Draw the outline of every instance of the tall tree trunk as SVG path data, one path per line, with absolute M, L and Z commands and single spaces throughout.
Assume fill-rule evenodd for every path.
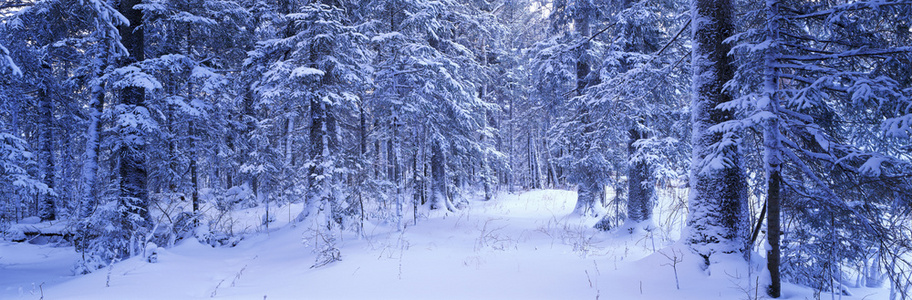
M 86 259 L 85 255 L 90 243 L 89 237 L 91 228 L 87 220 L 94 212 L 98 204 L 97 178 L 99 159 L 101 123 L 101 118 L 106 94 L 104 85 L 99 82 L 91 87 L 92 98 L 89 108 L 89 123 L 85 135 L 85 147 L 81 172 L 81 188 L 79 196 L 79 202 L 76 213 L 77 218 L 80 222 L 74 244 L 76 251 L 82 254 L 82 261 Z M 108 52 L 104 50 L 96 55 L 93 66 L 94 78 L 101 78 L 108 65 Z M 105 29 L 102 34 L 102 38 L 109 38 Z
M 367 151 L 367 137 L 368 133 L 367 120 L 367 116 L 364 109 L 364 105 L 363 100 L 359 102 L 359 157 L 364 161 Z
M 291 115 L 286 119 L 285 130 L 285 139 L 284 148 L 285 146 L 284 155 L 284 165 L 289 167 L 293 166 L 294 143 L 295 131 L 295 116 Z
M 323 102 L 324 125 L 325 126 L 323 138 L 324 156 L 323 161 L 327 162 L 328 169 L 324 169 L 324 174 L 328 175 L 327 179 L 324 184 L 326 195 L 327 206 L 330 210 L 329 215 L 329 221 L 335 224 L 342 224 L 340 203 L 337 198 L 340 194 L 338 188 L 342 181 L 341 174 L 336 171 L 337 158 L 340 150 L 339 139 L 339 132 L 337 126 L 337 121 L 330 105 Z
M 383 173 L 382 171 L 383 167 L 382 149 L 381 143 L 380 139 L 374 139 L 373 164 L 373 179 L 382 179 L 381 177 Z M 377 124 L 375 120 L 375 129 Z
M 55 187 L 57 181 L 55 167 L 54 130 L 53 105 L 45 87 L 38 90 L 39 106 L 38 108 L 41 122 L 39 136 L 39 141 L 41 164 L 43 181 L 52 191 Z M 39 211 L 39 215 L 42 221 L 56 220 L 57 214 L 57 196 L 54 192 L 40 195 Z M 49 72 L 50 67 L 45 65 Z
M 413 180 L 412 184 L 413 188 L 412 195 L 412 204 L 414 225 L 417 225 L 418 213 L 418 207 L 422 200 L 423 188 L 423 180 L 421 177 L 419 170 L 419 166 L 424 164 L 419 162 L 422 153 L 421 140 L 416 140 L 418 151 L 413 153 L 413 162 L 412 167 L 413 173 L 412 180 Z M 414 127 L 414 136 L 417 137 L 418 135 L 418 129 Z
M 628 199 L 627 203 L 628 211 L 628 221 L 635 223 L 639 223 L 651 219 L 653 215 L 653 209 L 655 205 L 655 192 L 654 183 L 651 177 L 651 171 L 647 162 L 641 159 L 633 159 L 637 150 L 634 144 L 638 140 L 646 138 L 646 133 L 632 127 L 629 131 L 630 139 L 628 143 Z
M 326 191 L 324 183 L 326 175 L 326 171 L 324 163 L 326 156 L 325 134 L 326 126 L 325 104 L 315 97 L 310 101 L 311 113 L 311 124 L 309 137 L 310 143 L 310 153 L 311 161 L 309 169 L 309 185 L 306 199 L 308 208 L 305 212 L 307 217 L 315 217 L 315 214 L 322 210 L 326 209 Z
M 485 201 L 490 201 L 493 197 L 493 189 L 492 185 L 494 177 L 491 169 L 489 165 L 489 159 L 487 151 L 483 148 L 482 148 L 479 178 L 482 184 L 484 192 L 484 197 Z M 483 145 L 485 141 L 484 135 L 480 139 L 479 143 Z
M 428 203 L 430 195 L 431 173 L 429 161 L 430 161 L 428 146 L 429 127 L 425 126 L 421 126 L 421 134 L 419 139 L 421 142 L 421 146 L 419 149 L 419 153 L 422 162 L 421 171 L 422 176 L 421 189 L 421 205 Z
M 239 149 L 242 159 L 247 160 L 251 159 L 250 153 L 259 150 L 258 143 L 254 136 L 257 126 L 257 117 L 255 109 L 256 96 L 254 91 L 250 84 L 245 84 L 245 91 L 243 101 L 242 119 L 240 120 L 244 125 L 244 131 L 241 140 L 247 143 L 239 143 L 242 147 Z M 252 191 L 254 198 L 258 199 L 259 193 L 257 182 L 257 174 L 237 174 L 244 177 L 240 181 L 247 185 Z
M 652 218 L 655 204 L 655 196 L 654 179 L 651 173 L 651 167 L 647 161 L 636 159 L 637 149 L 633 144 L 640 140 L 648 137 L 648 133 L 641 128 L 645 123 L 645 119 L 640 115 L 631 115 L 628 122 L 627 175 L 627 191 L 627 222 L 634 224 L 641 223 Z M 655 51 L 654 46 L 649 44 L 648 39 L 641 30 L 635 28 L 638 24 L 627 23 L 624 30 L 633 36 L 627 38 L 631 39 L 625 44 L 623 51 L 630 53 L 649 53 Z M 632 66 L 626 60 L 622 60 L 618 68 L 619 73 L 628 72 Z M 621 6 L 626 9 L 638 4 L 639 0 L 624 0 Z
M 396 188 L 396 205 L 397 227 L 398 230 L 403 230 L 404 209 L 403 190 L 403 178 L 402 169 L 400 164 L 401 158 L 401 140 L 399 136 L 399 123 L 398 116 L 394 116 L 392 126 L 392 132 L 393 136 L 390 142 L 391 158 L 391 170 L 392 174 L 391 178 Z
M 591 164 L 578 162 L 575 167 L 576 179 L 578 187 L 577 202 L 573 213 L 588 216 L 599 214 L 596 205 L 601 205 L 599 198 L 602 188 L 596 177 L 590 176 L 592 172 L 596 172 L 600 170 L 593 170 Z M 589 109 L 583 104 L 579 109 L 579 117 L 582 133 L 581 137 L 582 141 L 575 150 L 580 158 L 585 159 L 591 156 L 593 144 L 592 134 L 595 130 L 589 114 Z M 586 41 L 578 50 L 576 65 L 576 96 L 582 96 L 589 85 L 590 65 L 588 54 L 590 43 Z M 580 2 L 574 20 L 574 24 L 581 37 L 588 37 L 590 33 L 589 26 L 590 10 L 595 9 Z
M 738 253 L 744 255 L 748 247 L 749 233 L 746 179 L 742 166 L 740 149 L 736 132 L 709 132 L 707 128 L 734 119 L 733 112 L 717 109 L 717 105 L 730 101 L 732 97 L 724 92 L 723 87 L 733 76 L 734 70 L 727 55 L 731 48 L 722 41 L 731 36 L 733 30 L 731 14 L 733 10 L 731 0 L 692 0 L 693 65 L 692 134 L 693 153 L 690 182 L 690 214 L 687 223 L 689 229 L 685 241 L 694 252 L 704 258 L 707 265 L 712 262 L 711 256 L 717 253 Z
M 530 188 L 535 189 L 542 189 L 542 177 L 536 144 L 531 134 L 527 137 L 528 155 L 528 161 L 530 173 Z
M 199 213 L 200 204 L 198 174 L 197 151 L 197 143 L 199 142 L 197 138 L 197 130 L 195 130 L 194 122 L 190 121 L 188 124 L 188 131 L 191 138 L 191 141 L 189 157 L 189 166 L 191 185 L 191 200 L 193 213 L 195 214 Z M 194 225 L 198 225 L 198 219 L 194 217 Z
M 767 38 L 771 43 L 765 57 L 764 94 L 769 101 L 762 109 L 773 116 L 764 122 L 764 138 L 765 158 L 767 170 L 767 194 L 768 198 L 767 205 L 767 234 L 769 246 L 767 250 L 767 265 L 771 279 L 768 289 L 769 297 L 778 298 L 781 294 L 780 271 L 779 267 L 780 261 L 780 201 L 781 165 L 782 159 L 781 155 L 780 122 L 778 118 L 779 110 L 778 85 L 778 71 L 775 66 L 777 62 L 779 34 L 778 21 L 779 16 L 778 7 L 778 0 L 767 0 Z
M 396 154 L 395 141 L 396 129 L 393 125 L 391 131 L 394 136 L 387 140 L 387 176 L 388 180 L 394 184 L 398 182 L 397 173 L 398 162 Z
M 141 137 L 145 134 L 138 128 L 128 134 L 140 136 L 119 154 L 121 159 L 119 166 L 120 184 L 120 201 L 119 206 L 123 208 L 122 212 L 124 231 L 130 233 L 140 232 L 136 226 L 144 227 L 149 225 L 151 219 L 148 209 L 147 172 L 145 164 L 145 140 Z M 143 12 L 133 7 L 143 2 L 140 0 L 120 0 L 118 10 L 129 21 L 129 25 L 122 25 L 118 27 L 122 43 L 130 55 L 123 58 L 119 65 L 124 66 L 144 60 L 144 43 Z M 121 103 L 136 110 L 144 106 L 145 94 L 144 88 L 138 87 L 125 87 L 120 92 Z
M 515 183 L 514 181 L 513 170 L 517 170 L 515 169 L 513 160 L 515 155 L 514 137 L 514 115 L 513 117 L 514 108 L 513 97 L 508 97 L 508 104 L 509 102 L 508 111 L 508 118 L 509 122 L 508 129 L 508 167 L 505 176 L 505 182 L 508 187 L 509 192 L 512 193 L 514 192 Z
M 432 179 L 430 209 L 447 209 L 447 186 L 446 163 L 446 158 L 444 149 L 441 141 L 435 139 L 432 143 L 431 150 L 431 165 Z
M 318 217 L 314 214 L 322 213 L 325 219 L 317 220 L 325 228 L 331 228 L 338 219 L 338 204 L 335 200 L 336 194 L 335 185 L 340 179 L 335 171 L 334 158 L 338 149 L 336 121 L 330 107 L 317 96 L 310 100 L 312 122 L 309 135 L 311 163 L 309 170 L 309 184 L 307 194 L 307 208 L 304 213 L 306 217 Z
M 85 145 L 84 159 L 81 174 L 82 179 L 81 202 L 78 209 L 77 216 L 80 220 L 85 220 L 94 210 L 97 205 L 97 192 L 96 187 L 99 158 L 98 158 L 100 142 L 99 141 L 99 134 L 101 127 L 100 119 L 102 110 L 104 106 L 104 87 L 100 85 L 92 86 L 92 91 L 94 99 L 90 106 L 89 121 L 85 136 L 86 140 Z M 102 68 L 96 65 L 96 76 L 100 77 Z
M 363 197 L 364 197 L 364 186 L 368 176 L 369 176 L 369 169 L 366 158 L 367 152 L 367 116 L 364 109 L 364 100 L 363 96 L 359 96 L 358 109 L 359 107 L 359 138 L 358 165 L 362 166 L 357 176 L 355 191 L 356 189 L 359 202 L 358 202 L 360 211 L 359 218 L 359 236 L 363 237 L 364 233 L 364 228 L 365 213 Z
M 180 177 L 176 174 L 182 174 L 184 173 L 178 170 L 181 166 L 178 162 L 178 158 L 176 154 L 176 137 L 180 135 L 175 130 L 175 123 L 176 115 L 174 109 L 174 105 L 170 104 L 166 104 L 165 115 L 167 124 L 166 129 L 169 136 L 167 143 L 167 149 L 166 158 L 168 166 L 167 170 L 168 174 L 167 178 L 165 178 L 166 186 L 166 192 L 171 195 L 175 195 L 178 189 L 178 181 L 182 181 Z

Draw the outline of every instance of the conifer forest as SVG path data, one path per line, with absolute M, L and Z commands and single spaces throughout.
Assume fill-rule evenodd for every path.
M 0 0 L 0 299 L 572 299 L 912 299 L 912 0 Z

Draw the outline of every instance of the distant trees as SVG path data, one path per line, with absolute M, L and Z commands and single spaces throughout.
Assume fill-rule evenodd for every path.
M 544 179 L 553 186 L 563 182 L 574 184 L 579 192 L 574 214 L 587 216 L 601 216 L 604 211 L 605 186 L 608 180 L 607 162 L 604 156 L 605 145 L 598 135 L 597 113 L 582 98 L 590 87 L 598 83 L 598 62 L 601 58 L 603 49 L 602 40 L 593 38 L 591 28 L 602 21 L 600 10 L 592 1 L 556 1 L 550 16 L 550 33 L 556 36 L 535 45 L 535 55 L 532 62 L 535 73 L 531 76 L 536 86 L 533 95 L 533 103 L 541 106 L 541 113 L 545 115 L 543 126 L 550 138 L 544 148 L 545 173 L 533 169 L 533 185 Z M 530 153 L 530 165 L 537 166 L 539 158 Z M 535 143 L 530 140 L 528 147 L 533 152 Z M 534 180 L 542 174 L 545 178 Z
M 19 218 L 18 211 L 21 207 L 20 203 L 10 200 L 15 199 L 15 195 L 21 192 L 31 193 L 49 188 L 44 183 L 29 175 L 28 170 L 29 166 L 35 163 L 32 156 L 27 147 L 27 143 L 16 135 L 7 124 L 6 120 L 0 119 L 0 175 L 0 191 L 7 199 L 0 206 L 3 210 L 2 215 L 4 219 L 11 218 Z M 0 88 L 7 92 L 0 94 L 0 98 L 5 105 L 0 107 L 0 111 L 5 116 L 17 113 L 12 104 L 18 103 L 9 97 L 17 96 L 9 92 L 15 91 L 11 78 L 18 78 L 22 76 L 21 70 L 15 63 L 11 57 L 8 49 L 0 44 L 0 75 L 7 79 L 0 82 Z M 16 215 L 11 216 L 7 213 L 14 211 Z
M 682 33 L 690 27 L 681 11 L 687 8 L 679 1 L 623 1 L 610 6 L 608 10 L 614 17 L 612 23 L 606 25 L 605 32 L 611 40 L 600 68 L 599 81 L 581 100 L 590 107 L 602 128 L 595 135 L 602 141 L 614 141 L 606 145 L 606 161 L 615 174 L 614 179 L 607 181 L 615 188 L 616 200 L 626 203 L 626 214 L 616 210 L 613 215 L 605 215 L 599 226 L 618 226 L 622 218 L 629 230 L 639 226 L 646 229 L 654 228 L 652 219 L 659 187 L 680 185 L 690 158 L 688 138 L 689 114 L 685 109 L 690 80 L 687 74 L 689 67 L 681 62 L 689 56 L 683 46 L 690 38 Z M 649 24 L 658 24 L 674 31 L 660 30 Z

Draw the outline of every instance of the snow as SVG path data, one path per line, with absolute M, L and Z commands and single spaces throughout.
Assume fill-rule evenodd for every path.
M 186 12 L 182 11 L 175 14 L 170 17 L 170 19 L 179 22 L 183 22 L 199 26 L 203 25 L 206 26 L 213 26 L 219 23 L 209 18 L 199 16 Z
M 12 75 L 15 76 L 22 76 L 21 70 L 15 63 L 12 58 L 8 56 L 10 54 L 9 50 L 0 43 L 0 67 L 9 68 Z M 0 68 L 0 71 L 6 71 L 2 68 Z
M 884 121 L 883 125 L 881 127 L 887 137 L 908 138 L 912 132 L 912 114 L 908 114 L 895 118 L 890 118 Z
M 817 127 L 813 126 L 808 126 L 807 131 L 813 135 L 815 139 L 821 147 L 827 151 L 831 150 L 830 149 L 830 145 L 829 140 Z
M 296 68 L 292 71 L 291 76 L 295 78 L 303 78 L 309 76 L 315 75 L 316 76 L 321 76 L 325 75 L 325 72 L 321 70 L 313 68 L 301 66 Z
M 859 172 L 866 176 L 875 177 L 879 177 L 881 174 L 881 164 L 888 159 L 886 157 L 878 156 L 872 156 L 859 168 Z
M 392 40 L 400 39 L 404 39 L 404 37 L 401 33 L 397 32 L 393 32 L 383 33 L 378 35 L 371 38 L 371 41 L 375 43 L 383 43 Z
M 149 90 L 161 89 L 162 87 L 161 83 L 154 77 L 144 72 L 139 68 L 133 65 L 116 69 L 115 71 L 121 78 L 119 81 L 115 82 L 115 86 L 119 88 L 128 87 L 137 87 Z
M 26 243 L 16 243 L 0 241 L 0 299 L 39 299 L 42 290 L 50 286 L 73 280 L 72 268 L 79 255 L 70 247 L 66 248 L 34 245 Z
M 71 229 L 68 225 L 69 223 L 65 220 L 46 222 L 40 222 L 40 217 L 30 217 L 22 219 L 18 224 L 13 224 L 5 232 L 15 235 L 23 235 L 26 233 L 48 234 L 55 235 L 60 235 L 71 234 Z
M 537 190 L 517 194 L 500 193 L 491 202 L 471 201 L 468 208 L 455 212 L 421 210 L 417 226 L 409 217 L 405 231 L 397 232 L 394 224 L 366 224 L 364 238 L 345 231 L 339 243 L 342 261 L 311 269 L 317 257 L 310 242 L 315 234 L 300 224 L 290 223 L 282 215 L 303 209 L 300 204 L 275 208 L 270 214 L 279 216 L 268 232 L 259 227 L 235 247 L 212 248 L 195 240 L 186 240 L 171 248 L 149 246 L 157 251 L 157 263 L 149 263 L 145 258 L 135 257 L 87 275 L 73 276 L 70 270 L 79 256 L 69 247 L 55 247 L 13 243 L 0 243 L 0 299 L 154 299 L 549 299 L 741 299 L 754 292 L 765 263 L 761 258 L 749 264 L 735 257 L 712 256 L 719 261 L 705 271 L 701 267 L 701 258 L 692 255 L 684 245 L 650 235 L 643 231 L 630 234 L 622 230 L 605 233 L 590 229 L 596 220 L 571 216 L 577 194 L 569 191 Z M 783 299 L 813 299 L 811 289 L 785 284 Z M 238 226 L 251 226 L 263 214 L 262 207 L 237 212 Z M 887 299 L 886 290 L 853 289 L 854 296 L 844 296 L 840 299 Z M 238 187 L 234 192 L 241 195 L 246 187 Z M 680 282 L 680 289 L 676 289 L 675 274 Z

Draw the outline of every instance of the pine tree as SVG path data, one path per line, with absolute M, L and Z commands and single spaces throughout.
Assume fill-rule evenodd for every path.
M 476 93 L 477 85 L 467 75 L 478 69 L 478 62 L 466 46 L 459 43 L 455 22 L 470 17 L 457 11 L 444 14 L 455 3 L 416 1 L 379 1 L 376 6 L 377 18 L 384 21 L 371 41 L 379 48 L 376 58 L 374 80 L 377 89 L 368 99 L 375 119 L 391 125 L 384 130 L 385 138 L 391 146 L 387 152 L 387 160 L 392 161 L 389 179 L 393 186 L 402 188 L 403 168 L 395 166 L 404 162 L 395 153 L 401 153 L 403 143 L 396 137 L 405 132 L 420 132 L 420 138 L 407 143 L 422 146 L 428 152 L 431 175 L 430 190 L 430 205 L 432 209 L 455 209 L 460 202 L 458 192 L 467 175 L 458 171 L 483 160 L 484 146 L 478 143 L 476 135 L 485 129 L 483 113 L 485 106 Z
M 232 187 L 237 165 L 225 160 L 233 150 L 228 144 L 237 139 L 229 115 L 240 110 L 234 104 L 240 91 L 230 88 L 230 84 L 239 80 L 232 70 L 238 70 L 245 57 L 245 49 L 253 43 L 251 35 L 245 30 L 249 14 L 234 1 L 148 1 L 138 7 L 144 11 L 146 20 L 145 33 L 148 37 L 146 53 L 150 57 L 141 63 L 142 68 L 163 85 L 161 89 L 147 95 L 147 106 L 161 126 L 159 134 L 149 136 L 149 160 L 164 162 L 149 165 L 149 188 L 157 207 L 181 206 L 180 201 L 190 201 L 188 211 L 167 212 L 176 216 L 163 218 L 162 227 L 170 227 L 173 236 L 170 240 L 181 237 L 206 220 L 200 215 L 206 206 L 203 198 L 213 199 L 216 207 L 226 208 L 247 199 L 232 199 L 227 207 L 225 196 Z M 217 224 L 202 223 L 212 231 Z
M 111 238 L 109 251 L 117 258 L 131 257 L 144 247 L 141 240 L 151 231 L 152 223 L 149 208 L 149 192 L 147 188 L 148 173 L 146 166 L 145 152 L 148 144 L 148 132 L 158 126 L 151 118 L 145 103 L 145 94 L 147 89 L 160 88 L 160 83 L 153 80 L 136 65 L 145 59 L 145 43 L 143 23 L 143 13 L 135 7 L 141 2 L 137 0 L 123 0 L 118 3 L 118 10 L 130 23 L 118 26 L 121 42 L 129 54 L 120 58 L 117 64 L 121 67 L 114 71 L 119 80 L 113 86 L 119 96 L 119 101 L 110 112 L 114 123 L 108 143 L 112 143 L 117 160 L 116 173 L 118 180 L 118 191 L 113 209 L 116 231 Z
M 724 86 L 733 76 L 735 71 L 728 57 L 730 46 L 723 41 L 732 35 L 732 2 L 727 0 L 697 0 L 692 2 L 692 18 L 693 48 L 692 61 L 694 78 L 693 83 L 692 113 L 693 131 L 692 135 L 693 153 L 690 182 L 690 214 L 687 221 L 688 232 L 684 239 L 693 251 L 704 259 L 706 266 L 713 262 L 712 256 L 718 254 L 736 254 L 747 255 L 749 227 L 747 213 L 747 188 L 738 133 L 719 126 L 735 118 L 733 111 L 721 109 L 719 105 L 731 102 L 731 96 L 724 90 Z
M 736 37 L 740 44 L 734 50 L 743 68 L 735 77 L 741 96 L 731 107 L 746 110 L 749 115 L 740 126 L 761 128 L 763 146 L 767 152 L 760 167 L 765 175 L 767 205 L 768 268 L 773 279 L 769 291 L 772 296 L 778 296 L 779 269 L 784 280 L 794 280 L 821 290 L 840 289 L 834 280 L 843 276 L 842 262 L 850 261 L 877 269 L 876 257 L 891 256 L 908 251 L 902 247 L 884 247 L 872 245 L 870 241 L 887 241 L 895 239 L 883 225 L 883 217 L 907 191 L 907 182 L 892 176 L 903 172 L 893 168 L 909 163 L 898 155 L 898 144 L 889 139 L 889 120 L 903 119 L 904 112 L 894 109 L 907 103 L 909 95 L 902 87 L 906 77 L 893 72 L 893 68 L 908 64 L 908 53 L 899 41 L 908 40 L 912 34 L 886 24 L 912 7 L 899 1 L 875 10 L 861 3 L 766 2 L 763 7 L 752 7 L 763 14 L 747 14 L 742 23 L 744 33 Z M 780 232 L 780 215 L 784 223 L 794 224 Z M 863 195 L 879 194 L 883 203 Z M 847 204 L 865 202 L 861 208 Z M 813 243 L 797 242 L 811 239 Z M 897 268 L 909 267 L 900 263 Z M 829 41 L 842 41 L 831 45 Z
M 0 220 L 18 219 L 19 215 L 10 215 L 10 211 L 19 212 L 20 205 L 13 196 L 20 193 L 28 194 L 43 193 L 50 193 L 49 187 L 38 179 L 28 173 L 29 167 L 35 164 L 32 153 L 27 149 L 27 142 L 17 136 L 5 120 L 0 119 L 0 175 L 0 193 L 6 195 L 5 200 L 0 205 Z M 14 115 L 18 112 L 11 111 L 10 103 L 14 103 L 10 97 L 15 97 L 15 87 L 11 81 L 23 77 L 22 71 L 11 57 L 8 49 L 0 44 L 0 73 L 5 79 L 0 81 L 0 88 L 5 92 L 0 92 L 0 98 L 4 104 L 0 107 L 3 116 Z
M 603 229 L 611 228 L 612 218 L 617 219 L 625 215 L 619 210 L 621 199 L 626 198 L 626 224 L 630 227 L 639 226 L 650 228 L 657 195 L 656 186 L 674 184 L 688 165 L 689 145 L 684 141 L 688 134 L 679 129 L 690 125 L 683 111 L 684 101 L 679 91 L 686 89 L 690 79 L 682 75 L 689 70 L 679 64 L 687 56 L 682 46 L 689 39 L 681 35 L 690 23 L 676 16 L 683 6 L 679 1 L 621 1 L 606 8 L 613 17 L 611 23 L 605 26 L 602 34 L 607 36 L 606 52 L 599 68 L 599 83 L 589 91 L 583 101 L 595 112 L 602 127 L 595 136 L 602 140 L 626 140 L 627 144 L 611 143 L 605 145 L 605 169 L 612 170 L 617 174 L 626 173 L 626 182 L 608 177 L 606 182 L 614 185 L 616 199 L 614 216 L 606 214 L 597 226 Z M 670 32 L 660 30 L 653 23 L 668 28 L 680 28 Z

